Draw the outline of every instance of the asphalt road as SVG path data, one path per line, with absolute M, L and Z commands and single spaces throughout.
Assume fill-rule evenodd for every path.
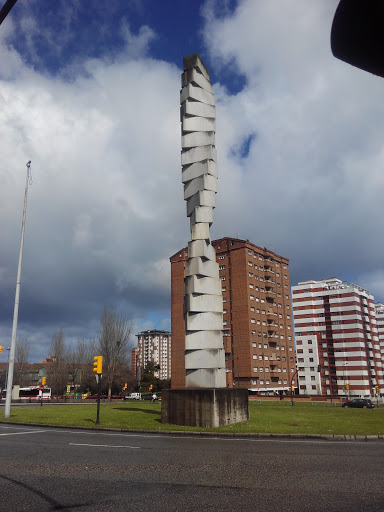
M 317 511 L 336 512 L 384 511 L 384 441 L 379 441 L 273 440 L 188 436 L 102 432 L 5 425 L 0 423 L 0 511 L 51 511 L 55 510 L 116 511 L 237 511 L 290 512 Z

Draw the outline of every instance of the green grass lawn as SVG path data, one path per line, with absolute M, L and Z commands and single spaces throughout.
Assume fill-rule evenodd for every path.
M 339 403 L 335 408 L 332 404 L 318 403 L 316 407 L 312 406 L 310 402 L 298 402 L 292 407 L 289 402 L 281 402 L 255 401 L 249 403 L 250 420 L 246 422 L 214 429 L 178 426 L 160 423 L 161 404 L 144 402 L 134 403 L 121 402 L 101 404 L 100 409 L 100 428 L 160 430 L 197 431 L 207 432 L 211 431 L 239 433 L 270 433 L 303 434 L 358 435 L 384 435 L 384 408 L 374 409 L 344 409 Z M 38 407 L 11 407 L 11 416 L 7 421 L 34 424 L 56 425 L 80 427 L 95 427 L 97 406 L 93 404 L 76 405 L 57 405 Z M 4 409 L 0 409 L 0 420 L 4 420 Z

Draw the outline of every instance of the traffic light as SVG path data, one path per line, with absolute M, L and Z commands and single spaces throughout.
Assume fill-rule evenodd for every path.
M 42 385 L 43 387 L 46 383 L 46 377 L 42 377 Z
M 149 391 L 151 391 L 153 389 L 153 385 L 151 384 L 149 387 Z
M 379 393 L 379 387 L 377 384 L 375 387 L 376 393 Z
M 127 388 L 127 383 L 125 383 L 123 387 L 123 390 L 126 390 Z
M 349 383 L 347 382 L 345 386 L 348 391 L 349 389 Z
M 321 372 L 321 367 L 320 363 L 317 367 L 317 371 L 320 372 Z
M 4 347 L 0 345 L 0 354 L 4 348 Z
M 94 365 L 93 371 L 97 373 L 98 374 L 102 374 L 102 365 L 103 357 L 101 356 L 95 356 L 93 365 Z

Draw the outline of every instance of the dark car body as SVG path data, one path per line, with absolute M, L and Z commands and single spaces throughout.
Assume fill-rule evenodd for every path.
M 374 408 L 374 405 L 370 399 L 366 399 L 357 398 L 346 401 L 342 406 L 342 407 L 351 408 Z
M 148 395 L 143 395 L 142 398 L 143 400 L 147 400 L 154 401 L 158 400 L 158 396 L 155 394 L 150 394 Z

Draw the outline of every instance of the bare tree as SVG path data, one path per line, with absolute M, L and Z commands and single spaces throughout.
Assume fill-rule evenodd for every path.
M 47 383 L 52 389 L 52 393 L 55 395 L 63 394 L 68 380 L 68 373 L 67 362 L 68 352 L 63 329 L 60 329 L 60 331 L 54 334 L 52 338 L 50 350 L 50 365 L 47 377 Z
M 127 367 L 129 359 L 129 350 L 132 346 L 131 337 L 133 329 L 133 320 L 128 321 L 123 318 L 122 314 L 117 314 L 113 308 L 105 307 L 101 317 L 101 324 L 102 328 L 98 340 L 97 347 L 99 354 L 103 356 L 103 374 L 108 390 L 108 396 L 111 396 L 113 382 L 115 377 L 120 373 L 122 368 Z
M 94 344 L 93 341 L 88 341 L 83 339 L 79 339 L 74 350 L 68 352 L 67 357 L 67 369 L 70 379 L 75 387 L 78 385 L 83 391 L 92 386 L 94 378 L 92 369 L 93 355 L 94 350 L 93 349 Z
M 14 382 L 15 383 L 21 385 L 23 384 L 25 373 L 27 368 L 29 356 L 30 349 L 30 345 L 26 337 L 25 339 L 18 339 L 16 343 L 15 352 Z

